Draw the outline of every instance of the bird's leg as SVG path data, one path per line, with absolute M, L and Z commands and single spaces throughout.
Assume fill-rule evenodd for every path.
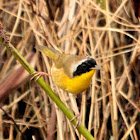
M 32 76 L 31 80 L 35 78 L 37 75 L 36 82 L 40 77 L 45 75 L 46 76 L 50 76 L 52 75 L 44 72 L 34 72 L 31 74 Z

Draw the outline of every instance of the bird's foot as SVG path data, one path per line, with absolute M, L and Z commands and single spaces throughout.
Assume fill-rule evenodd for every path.
M 36 77 L 38 77 L 34 80 L 37 81 L 40 77 L 45 75 L 46 76 L 50 76 L 52 75 L 44 72 L 34 72 L 30 75 L 33 77 L 29 80 L 32 80 Z

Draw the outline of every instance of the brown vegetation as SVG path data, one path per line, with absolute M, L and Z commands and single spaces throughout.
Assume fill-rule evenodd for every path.
M 75 103 L 75 98 L 69 94 L 56 87 L 51 77 L 43 77 L 54 91 L 58 94 L 61 99 L 73 112 L 80 111 L 81 122 L 91 133 L 97 140 L 108 140 L 112 138 L 115 140 L 119 139 L 138 140 L 140 136 L 140 38 L 139 9 L 133 8 L 132 1 L 125 0 L 121 1 L 112 0 L 108 1 L 77 0 L 79 1 L 72 0 L 68 1 L 58 0 L 29 0 L 31 1 L 25 0 L 0 0 L 0 20 L 10 39 L 10 41 L 15 47 L 29 62 L 37 71 L 50 72 L 52 62 L 44 55 L 38 52 L 34 49 L 38 44 L 47 46 L 49 45 L 48 41 L 56 48 L 65 53 L 81 55 L 85 54 L 91 56 L 97 60 L 99 66 L 101 66 L 105 71 L 97 72 L 93 79 L 90 88 L 86 91 L 78 96 Z M 83 140 L 84 138 L 80 135 L 78 131 L 74 129 L 70 121 L 65 117 L 61 111 L 50 99 L 38 85 L 34 81 L 30 81 L 30 77 L 9 52 L 0 44 L 0 104 L 5 111 L 13 118 L 22 133 L 16 129 L 16 127 L 10 117 L 1 110 L 0 111 L 0 140 L 6 139 L 13 140 L 27 139 L 42 140 L 52 140 L 57 138 L 59 140 L 74 140 L 78 139 Z M 135 17 L 135 12 L 137 13 Z

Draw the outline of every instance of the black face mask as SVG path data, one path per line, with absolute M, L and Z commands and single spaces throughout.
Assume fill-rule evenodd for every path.
M 77 67 L 76 71 L 74 71 L 73 76 L 73 77 L 83 75 L 81 74 L 86 73 L 92 70 L 93 69 L 90 69 L 95 67 L 95 65 L 97 65 L 95 60 L 92 58 L 90 58 L 88 59 L 81 64 Z

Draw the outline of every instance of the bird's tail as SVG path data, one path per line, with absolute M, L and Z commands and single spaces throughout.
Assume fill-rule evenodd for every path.
M 45 46 L 38 45 L 36 48 L 38 50 L 44 53 L 45 54 L 51 59 L 55 61 L 58 59 L 61 54 L 60 52 L 52 48 L 49 48 Z

